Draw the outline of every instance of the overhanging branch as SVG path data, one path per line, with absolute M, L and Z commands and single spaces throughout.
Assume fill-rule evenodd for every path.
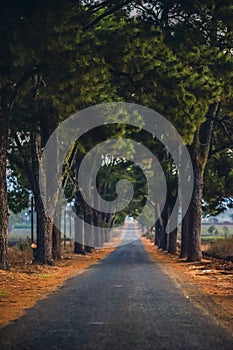
M 8 110 L 12 110 L 11 109 L 14 103 L 20 89 L 29 79 L 33 77 L 33 75 L 37 73 L 39 71 L 39 67 L 33 67 L 33 69 L 31 71 L 25 72 L 18 82 L 15 84 L 13 93 L 12 94 L 9 101 L 8 106 Z

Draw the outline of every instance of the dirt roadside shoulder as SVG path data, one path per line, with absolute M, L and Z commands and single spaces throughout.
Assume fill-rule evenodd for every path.
M 188 263 L 174 255 L 169 254 L 160 250 L 151 242 L 146 238 L 142 236 L 141 240 L 152 261 L 158 263 L 165 273 L 169 275 L 173 279 L 176 284 L 182 291 L 186 298 L 190 299 L 191 302 L 205 314 L 211 317 L 214 322 L 228 330 L 229 333 L 233 336 L 233 263 L 219 262 L 215 259 L 209 260 L 204 259 L 200 262 L 192 263 Z
M 63 259 L 57 262 L 56 266 L 48 266 L 34 265 L 29 263 L 25 265 L 21 265 L 14 267 L 9 271 L 0 271 L 0 327 L 6 326 L 8 324 L 12 321 L 20 317 L 24 314 L 26 309 L 33 307 L 38 301 L 47 297 L 53 292 L 62 286 L 66 280 L 84 272 L 90 266 L 97 263 L 111 253 L 115 249 L 110 247 L 98 249 L 91 254 L 79 255 L 71 253 L 64 255 Z

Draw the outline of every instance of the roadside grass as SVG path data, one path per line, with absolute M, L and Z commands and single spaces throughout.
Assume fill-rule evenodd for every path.
M 29 243 L 25 242 L 23 243 L 25 244 L 7 248 L 9 249 L 8 250 L 8 252 L 10 265 L 15 265 L 24 263 L 24 264 L 29 262 L 32 261 L 33 257 L 32 250 L 30 247 Z
M 205 235 L 202 235 L 201 238 L 202 243 L 207 243 L 216 242 L 216 241 L 224 239 L 224 237 L 222 236 Z
M 233 260 L 233 237 L 227 237 L 229 238 L 225 238 L 219 239 L 214 242 L 210 242 L 208 246 L 206 251 L 208 255 L 219 258 L 229 260 Z
M 219 224 L 209 225 L 203 224 L 201 230 L 202 230 L 201 235 L 201 240 L 202 244 L 213 243 L 218 241 L 221 240 L 233 237 L 233 225 L 229 225 Z
M 19 241 L 21 239 L 22 241 L 26 241 L 29 236 L 30 238 L 31 234 L 31 230 L 29 229 L 14 229 L 10 232 L 9 233 L 8 237 L 9 241 Z

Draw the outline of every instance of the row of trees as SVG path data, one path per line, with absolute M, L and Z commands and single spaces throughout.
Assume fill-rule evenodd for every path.
M 13 1 L 1 1 L 1 33 L 0 92 L 1 96 L 0 127 L 0 268 L 8 268 L 7 248 L 8 204 L 6 173 L 9 166 L 16 194 L 22 193 L 25 199 L 30 190 L 34 193 L 38 220 L 38 261 L 51 264 L 54 258 L 59 258 L 59 232 L 53 225 L 53 219 L 47 215 L 41 196 L 38 182 L 39 166 L 44 146 L 53 130 L 72 113 L 97 103 L 113 101 L 127 101 L 147 106 L 166 116 L 179 131 L 188 147 L 194 168 L 194 189 L 191 203 L 182 223 L 182 257 L 187 256 L 189 260 L 199 260 L 201 256 L 200 238 L 202 206 L 208 212 L 216 213 L 224 207 L 225 199 L 230 203 L 232 194 L 232 134 L 233 126 L 230 97 L 232 92 L 232 9 L 230 1 L 194 1 L 190 3 L 183 1 L 49 1 L 29 1 L 19 2 Z M 172 169 L 173 160 L 153 138 L 139 130 L 129 132 L 125 126 L 116 126 L 111 131 L 115 136 L 132 135 L 155 153 L 164 164 L 167 180 L 170 184 L 167 205 L 157 224 L 157 241 L 160 247 L 174 252 L 177 232 L 170 235 L 168 249 L 167 236 L 164 230 L 176 197 L 176 175 Z M 71 201 L 76 195 L 76 205 L 82 202 L 77 190 L 74 194 L 70 189 L 75 159 L 77 165 L 89 146 L 101 140 L 94 134 L 72 146 L 64 165 L 63 185 Z M 129 208 L 136 217 L 136 206 L 143 204 L 142 194 L 138 190 L 137 199 Z M 102 194 L 111 199 L 112 194 L 106 193 L 104 185 Z M 109 170 L 105 167 L 102 176 L 104 180 Z M 102 218 L 111 225 L 113 218 Z M 84 247 L 76 246 L 76 251 L 82 251 Z M 104 129 L 103 138 L 110 132 Z M 14 195 L 9 193 L 10 204 Z M 82 215 L 89 212 L 82 208 Z M 92 221 L 95 215 L 88 215 Z

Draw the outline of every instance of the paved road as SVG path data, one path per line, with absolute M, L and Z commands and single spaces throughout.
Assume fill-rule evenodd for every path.
M 85 273 L 67 281 L 63 287 L 48 298 L 39 302 L 34 308 L 28 310 L 25 316 L 0 331 L 0 349 L 29 349 L 35 350 L 40 349 L 51 350 L 55 349 L 64 350 L 133 350 L 137 349 L 144 350 L 155 349 L 178 350 L 205 350 L 228 350 L 233 349 L 233 339 L 222 329 L 213 324 L 209 319 L 194 308 L 172 281 L 161 269 L 158 265 L 150 261 L 140 241 L 140 239 L 130 244 L 119 247 L 110 255 L 99 263 L 86 270 Z M 133 226 L 130 226 L 125 236 L 134 234 Z

